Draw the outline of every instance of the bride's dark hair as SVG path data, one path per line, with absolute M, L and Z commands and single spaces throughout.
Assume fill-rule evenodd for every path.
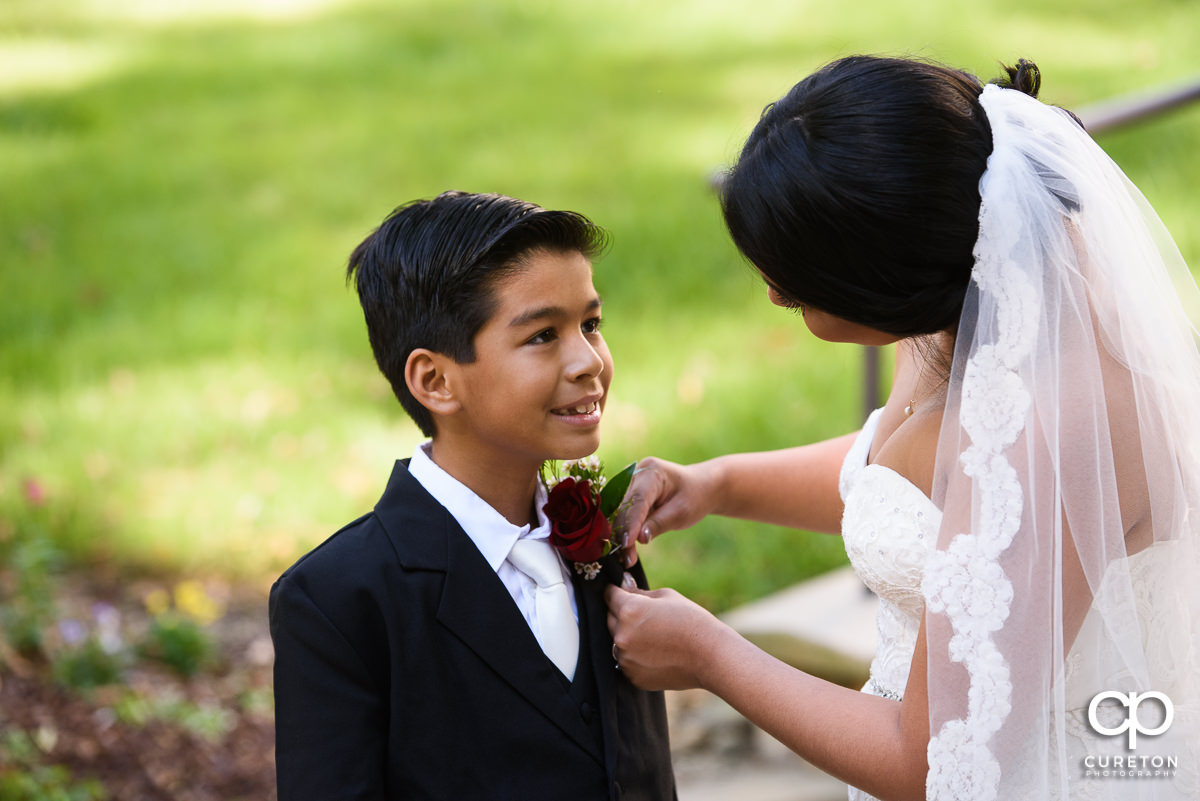
M 726 224 L 736 245 L 782 297 L 900 337 L 944 331 L 957 323 L 972 267 L 980 204 L 979 183 L 992 149 L 991 129 L 978 99 L 983 87 L 975 76 L 927 61 L 854 55 L 834 62 L 800 82 L 782 98 L 766 108 L 723 185 L 721 201 Z M 1012 87 L 1034 95 L 1037 66 L 1023 60 L 1009 77 Z

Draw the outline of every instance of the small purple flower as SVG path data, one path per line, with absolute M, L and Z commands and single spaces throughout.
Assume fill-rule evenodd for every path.
M 110 604 L 101 602 L 93 605 L 92 610 L 93 617 L 96 621 L 98 640 L 102 648 L 106 653 L 113 654 L 121 650 L 125 644 L 121 635 L 121 616 L 119 611 Z
M 70 646 L 77 646 L 85 640 L 87 635 L 87 631 L 84 625 L 76 619 L 63 619 L 58 622 L 59 631 L 64 643 Z

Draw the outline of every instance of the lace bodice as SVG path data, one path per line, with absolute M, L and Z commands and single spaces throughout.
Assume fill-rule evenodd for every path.
M 870 679 L 864 691 L 897 699 L 903 694 L 924 609 L 921 587 L 926 561 L 936 542 L 941 512 L 924 493 L 902 476 L 887 467 L 866 463 L 880 414 L 878 409 L 869 418 L 844 462 L 840 477 L 840 492 L 845 505 L 842 532 L 847 554 L 856 573 L 879 598 L 877 618 L 877 652 L 870 669 Z
M 875 411 L 868 419 L 842 465 L 839 487 L 844 506 L 842 533 L 847 554 L 856 573 L 878 597 L 876 654 L 870 666 L 870 679 L 862 691 L 899 700 L 905 688 L 924 609 L 922 583 L 926 561 L 936 542 L 942 512 L 911 482 L 887 467 L 866 463 L 882 409 Z M 873 801 L 872 797 L 857 788 L 848 787 L 849 801 Z

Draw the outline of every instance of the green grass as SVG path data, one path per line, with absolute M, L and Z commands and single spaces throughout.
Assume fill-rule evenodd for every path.
M 859 418 L 860 353 L 814 341 L 794 317 L 771 307 L 724 235 L 707 176 L 731 160 L 763 106 L 821 63 L 852 51 L 922 55 L 993 76 L 998 61 L 1033 56 L 1044 70 L 1044 99 L 1072 107 L 1200 75 L 1200 5 L 1182 2 L 994 4 L 861 2 L 854 8 L 815 2 L 542 3 L 520 0 L 103 3 L 80 0 L 7 0 L 0 19 L 0 539 L 22 524 L 25 480 L 40 482 L 56 510 L 54 536 L 79 560 L 105 559 L 126 570 L 213 570 L 262 580 L 373 503 L 394 458 L 407 455 L 418 438 L 373 367 L 357 307 L 341 276 L 347 253 L 394 205 L 450 188 L 502 192 L 585 212 L 612 231 L 615 245 L 596 271 L 618 371 L 602 454 L 612 465 L 649 453 L 687 462 L 736 449 L 780 447 L 850 430 Z M 717 519 L 659 541 L 645 553 L 653 577 L 719 608 L 751 598 L 844 561 L 837 539 Z M 1101 139 L 1159 210 L 1192 265 L 1200 264 L 1194 186 L 1200 175 L 1200 107 Z

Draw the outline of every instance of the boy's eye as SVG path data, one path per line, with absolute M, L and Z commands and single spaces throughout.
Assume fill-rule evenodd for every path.
M 536 334 L 528 340 L 529 344 L 544 344 L 553 340 L 555 336 L 555 333 L 553 329 L 545 329 Z
M 597 333 L 601 330 L 602 321 L 600 317 L 595 317 L 584 322 L 582 326 L 583 333 L 590 334 Z

